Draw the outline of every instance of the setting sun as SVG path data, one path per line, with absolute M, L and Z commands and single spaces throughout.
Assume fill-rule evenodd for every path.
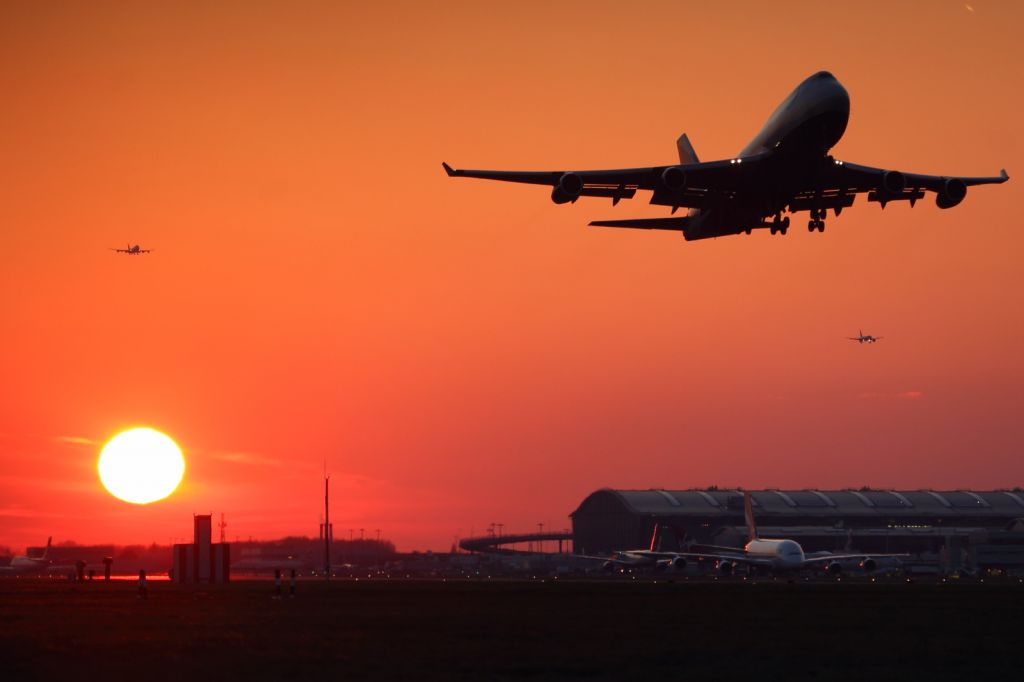
M 181 450 L 171 438 L 153 429 L 142 427 L 121 432 L 109 441 L 101 452 L 98 463 L 98 473 L 105 488 L 117 498 L 135 504 L 146 504 L 165 498 L 175 490 L 183 477 L 185 462 Z

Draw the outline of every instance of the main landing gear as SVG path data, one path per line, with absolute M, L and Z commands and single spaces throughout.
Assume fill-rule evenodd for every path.
M 808 231 L 813 232 L 816 230 L 823 233 L 825 228 L 824 218 L 826 213 L 825 210 L 813 209 L 811 212 L 811 219 L 808 223 Z
M 770 234 L 774 235 L 778 233 L 785 235 L 790 224 L 790 220 L 789 217 L 782 218 L 780 214 L 776 214 L 770 226 Z

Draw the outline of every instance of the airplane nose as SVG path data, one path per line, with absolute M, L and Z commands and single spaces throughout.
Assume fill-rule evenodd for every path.
M 820 79 L 837 80 L 832 73 L 828 71 L 823 70 L 814 74 L 811 78 Z

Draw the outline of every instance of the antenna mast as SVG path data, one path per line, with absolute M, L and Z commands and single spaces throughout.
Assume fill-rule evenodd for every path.
M 324 567 L 326 580 L 330 580 L 331 571 L 330 552 L 330 548 L 333 531 L 332 525 L 329 519 L 329 477 L 326 472 L 326 460 L 324 466 L 325 500 L 324 501 L 325 505 L 323 530 L 324 546 Z

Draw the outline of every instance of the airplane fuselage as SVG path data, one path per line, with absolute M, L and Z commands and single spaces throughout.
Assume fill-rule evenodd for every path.
M 846 130 L 850 113 L 850 99 L 846 90 L 830 72 L 821 71 L 804 80 L 774 111 L 762 129 L 737 155 L 738 171 L 743 172 L 742 160 L 756 155 L 772 152 L 771 162 L 758 164 L 745 186 L 750 189 L 719 206 L 691 211 L 691 230 L 686 235 L 688 239 L 735 234 L 751 229 L 762 227 L 765 216 L 783 212 L 800 187 L 805 187 L 817 177 L 822 166 L 832 163 L 827 152 L 839 142 Z
M 750 558 L 769 560 L 775 570 L 799 569 L 804 567 L 806 560 L 805 554 L 800 544 L 792 540 L 784 539 L 780 540 L 774 539 L 754 539 L 746 544 L 743 551 Z

